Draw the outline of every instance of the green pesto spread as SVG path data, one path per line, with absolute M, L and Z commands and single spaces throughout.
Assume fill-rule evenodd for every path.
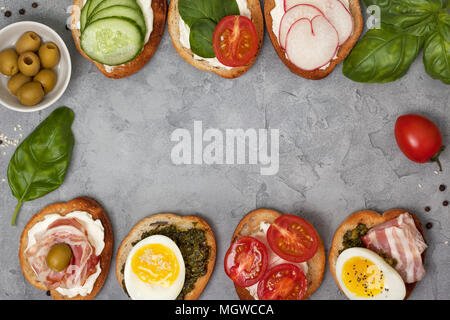
M 351 248 L 357 247 L 366 248 L 366 246 L 362 240 L 362 237 L 368 233 L 369 229 L 365 224 L 359 223 L 356 228 L 353 229 L 346 232 L 343 239 L 343 249 L 339 251 L 339 254 L 345 250 Z M 386 253 L 382 252 L 377 252 L 377 254 L 381 256 L 389 265 L 395 268 L 398 263 L 398 261 L 394 258 L 389 257 Z
M 183 300 L 186 295 L 194 289 L 196 281 L 207 273 L 208 261 L 211 249 L 207 244 L 205 231 L 194 227 L 184 231 L 180 230 L 174 225 L 161 224 L 153 230 L 143 233 L 141 239 L 132 243 L 133 246 L 145 238 L 155 235 L 163 235 L 168 237 L 176 243 L 180 250 L 184 260 L 185 266 L 185 282 L 182 290 L 176 300 Z M 120 271 L 124 273 L 125 264 Z M 123 287 L 126 293 L 126 288 L 123 280 Z

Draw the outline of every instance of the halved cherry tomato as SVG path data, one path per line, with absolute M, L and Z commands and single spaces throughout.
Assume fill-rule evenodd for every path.
M 308 282 L 302 270 L 293 264 L 280 264 L 269 270 L 264 277 L 258 284 L 257 292 L 259 300 L 302 300 L 307 290 Z
M 255 26 L 251 20 L 244 16 L 236 16 L 228 16 L 222 19 L 216 27 L 213 37 L 213 48 L 217 58 L 224 65 L 231 67 L 236 67 L 243 66 L 249 63 L 256 54 L 258 47 L 258 36 Z
M 268 254 L 266 246 L 261 242 L 255 238 L 251 237 L 241 237 L 234 241 L 225 256 L 225 272 L 233 281 L 237 286 L 244 287 L 248 287 L 253 285 L 259 281 L 264 275 L 267 269 L 268 261 Z
M 277 218 L 267 231 L 267 238 L 270 248 L 279 256 L 285 260 L 296 263 L 305 262 L 314 256 L 317 251 L 319 243 L 319 239 L 314 227 L 302 218 L 292 215 L 282 215 L 281 217 Z
M 398 118 L 395 127 L 395 136 L 399 147 L 406 157 L 415 162 L 420 163 L 431 161 L 437 162 L 441 171 L 443 170 L 439 160 L 439 156 L 443 149 L 442 135 L 438 127 L 430 120 L 420 115 L 412 114 L 408 114 Z

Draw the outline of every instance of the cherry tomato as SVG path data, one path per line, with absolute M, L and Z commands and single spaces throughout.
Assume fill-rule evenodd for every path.
M 291 215 L 282 215 L 274 221 L 268 230 L 267 234 L 267 238 L 270 248 L 279 256 L 285 260 L 298 263 L 307 261 L 314 256 L 317 251 L 319 243 L 319 238 L 313 226 L 303 219 L 299 217 Z
M 280 264 L 269 270 L 264 277 L 258 284 L 257 292 L 259 300 L 301 300 L 305 295 L 308 283 L 304 274 L 300 268 L 292 264 Z
M 408 114 L 398 118 L 395 127 L 395 136 L 399 147 L 406 157 L 417 163 L 433 162 L 437 162 L 442 172 L 442 167 L 439 158 L 440 153 L 444 150 L 442 139 L 442 135 L 438 127 L 430 120 L 420 115 L 412 114 Z
M 257 53 L 258 45 L 258 36 L 255 26 L 251 20 L 244 16 L 227 16 L 220 21 L 215 30 L 213 37 L 213 48 L 217 58 L 224 65 L 231 67 L 239 67 L 248 64 Z
M 244 287 L 248 287 L 257 283 L 264 275 L 267 269 L 268 261 L 268 254 L 267 249 L 264 244 L 255 238 L 251 237 L 241 237 L 235 240 L 227 252 L 225 258 L 225 272 L 233 281 L 237 286 Z

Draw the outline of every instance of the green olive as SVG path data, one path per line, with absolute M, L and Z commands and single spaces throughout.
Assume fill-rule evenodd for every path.
M 54 71 L 50 69 L 42 69 L 33 79 L 33 80 L 38 82 L 41 84 L 44 89 L 45 94 L 46 94 L 51 91 L 54 87 L 56 83 L 56 75 Z
M 1 52 L 0 53 L 0 72 L 5 75 L 8 76 L 12 76 L 18 73 L 19 70 L 18 65 L 18 56 L 14 49 L 7 49 Z
M 40 68 L 40 61 L 38 57 L 35 53 L 31 52 L 24 52 L 26 53 L 22 53 L 19 57 L 18 64 L 20 72 L 27 76 L 34 76 L 39 72 Z
M 60 272 L 66 269 L 70 262 L 72 257 L 72 252 L 70 246 L 64 243 L 60 243 L 53 246 L 50 250 L 47 256 L 46 261 L 49 268 L 53 271 Z
M 33 81 L 27 83 L 20 87 L 18 91 L 17 92 L 17 96 L 22 105 L 29 106 L 33 106 L 41 102 L 44 96 L 44 91 L 41 84 L 39 82 Z
M 39 48 L 39 56 L 41 60 L 41 63 L 44 68 L 50 69 L 54 67 L 59 62 L 60 56 L 59 50 L 57 46 L 53 43 L 46 43 Z
M 41 38 L 34 32 L 30 31 L 25 33 L 20 37 L 16 43 L 16 51 L 20 54 L 21 54 L 28 51 L 36 52 L 39 48 L 41 43 Z
M 21 86 L 22 86 L 26 83 L 30 82 L 31 81 L 31 77 L 26 76 L 21 73 L 19 73 L 10 78 L 10 79 L 8 82 L 8 88 L 12 94 L 17 95 L 17 92 Z

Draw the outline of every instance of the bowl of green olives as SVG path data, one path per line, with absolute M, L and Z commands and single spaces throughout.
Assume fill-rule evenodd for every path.
M 0 104 L 10 109 L 21 112 L 31 112 L 45 109 L 57 101 L 65 91 L 69 83 L 71 75 L 71 58 L 65 43 L 53 29 L 43 24 L 30 21 L 24 21 L 11 24 L 0 30 Z

